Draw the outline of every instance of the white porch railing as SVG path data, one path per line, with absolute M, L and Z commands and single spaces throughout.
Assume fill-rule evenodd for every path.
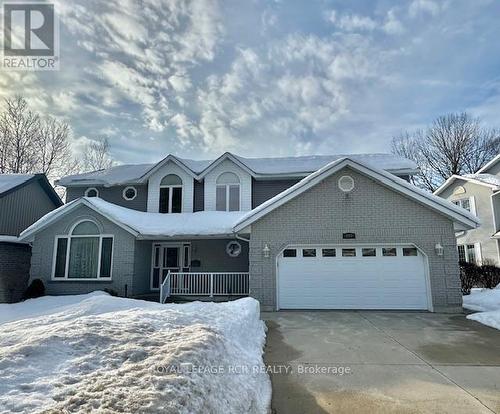
M 183 296 L 244 296 L 249 294 L 249 272 L 171 272 L 169 271 L 160 288 L 160 302 L 164 303 L 167 298 L 174 295 Z

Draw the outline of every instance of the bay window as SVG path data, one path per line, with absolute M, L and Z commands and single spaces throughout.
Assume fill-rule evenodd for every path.
M 85 220 L 76 224 L 68 236 L 56 236 L 55 255 L 53 269 L 53 279 L 60 280 L 84 280 L 111 279 L 112 267 L 113 239 L 113 235 L 102 235 L 95 223 L 89 220 Z

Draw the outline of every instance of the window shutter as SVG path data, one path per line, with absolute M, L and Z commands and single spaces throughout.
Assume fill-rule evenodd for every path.
M 481 246 L 480 242 L 478 242 L 474 244 L 474 248 L 476 256 L 476 263 L 479 265 L 483 264 L 482 263 L 482 257 Z
M 68 238 L 57 238 L 56 254 L 54 274 L 54 278 L 65 278 L 66 264 Z
M 472 196 L 469 198 L 470 208 L 470 212 L 473 214 L 477 216 L 475 200 L 475 198 L 476 197 Z
M 216 186 L 216 210 L 219 211 L 226 211 L 226 185 Z
M 112 250 L 113 246 L 113 238 L 109 237 L 104 237 L 102 240 L 101 253 L 100 274 L 99 276 L 103 278 L 107 278 L 111 277 Z

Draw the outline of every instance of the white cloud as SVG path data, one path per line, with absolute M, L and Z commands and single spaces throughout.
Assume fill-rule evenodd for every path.
M 435 16 L 439 14 L 440 10 L 440 4 L 432 0 L 413 0 L 408 9 L 409 14 L 411 18 L 424 14 L 429 14 Z
M 241 49 L 227 74 L 212 76 L 198 95 L 199 110 L 198 127 L 193 138 L 203 140 L 204 145 L 214 152 L 229 150 L 241 152 L 258 148 L 260 143 L 273 152 L 307 152 L 313 149 L 317 140 L 329 136 L 337 121 L 349 113 L 349 100 L 351 93 L 351 82 L 355 81 L 359 86 L 376 79 L 379 68 L 377 53 L 368 41 L 356 35 L 347 35 L 341 38 L 306 36 L 294 34 L 258 49 Z M 182 134 L 186 133 L 186 129 L 182 127 Z
M 397 18 L 395 9 L 390 9 L 387 13 L 384 19 L 375 19 L 371 17 L 348 13 L 341 14 L 334 10 L 330 10 L 324 13 L 325 19 L 336 26 L 338 28 L 346 32 L 371 32 L 377 30 L 381 30 L 386 33 L 393 35 L 402 33 L 404 29 L 401 21 Z
M 404 28 L 403 25 L 400 20 L 396 17 L 396 13 L 394 9 L 390 9 L 387 14 L 386 19 L 383 25 L 383 29 L 386 33 L 394 35 L 396 34 L 400 34 L 404 32 Z

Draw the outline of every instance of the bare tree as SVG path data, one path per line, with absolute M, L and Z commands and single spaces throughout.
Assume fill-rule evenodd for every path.
M 451 114 L 437 118 L 426 130 L 419 130 L 413 133 L 406 132 L 392 139 L 392 152 L 412 160 L 419 166 L 420 172 L 417 176 L 413 177 L 414 184 L 429 191 L 433 191 L 445 180 L 454 174 L 460 174 L 474 173 L 482 166 L 500 152 L 500 134 L 498 130 L 484 128 L 478 119 L 472 117 L 465 112 L 458 114 Z
M 59 176 L 71 173 L 75 168 L 76 161 L 73 157 L 70 142 L 71 131 L 68 124 L 57 120 L 51 117 L 42 120 L 37 141 L 35 147 L 38 159 L 37 170 L 44 173 L 48 176 Z
M 108 138 L 99 138 L 96 140 L 91 142 L 87 147 L 83 156 L 83 163 L 82 167 L 84 171 L 93 171 L 105 169 L 109 168 L 113 166 L 114 162 L 110 155 L 110 146 Z
M 0 113 L 0 173 L 45 173 L 50 180 L 75 171 L 76 161 L 72 154 L 70 144 L 71 130 L 68 124 L 51 117 L 43 118 L 38 114 L 30 110 L 27 101 L 21 96 L 5 99 L 3 109 Z
M 5 100 L 5 110 L 0 113 L 0 144 L 1 148 L 0 163 L 0 173 L 26 173 L 33 172 L 37 165 L 37 152 L 32 150 L 38 138 L 40 126 L 40 117 L 29 109 L 26 101 L 21 95 L 14 98 Z

